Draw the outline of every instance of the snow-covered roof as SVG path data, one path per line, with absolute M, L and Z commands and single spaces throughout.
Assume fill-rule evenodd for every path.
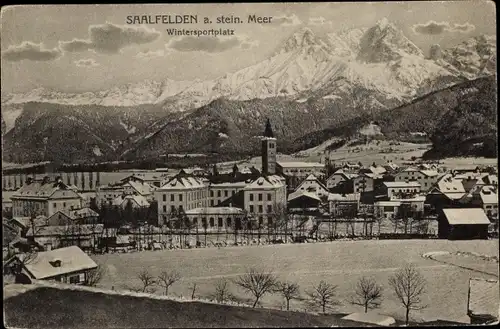
M 248 184 L 244 181 L 240 181 L 242 182 L 229 182 L 214 184 L 216 183 L 212 183 L 211 182 L 210 187 L 217 188 L 243 188 Z
M 243 209 L 235 207 L 202 207 L 200 208 L 196 208 L 185 211 L 186 216 L 187 215 L 241 215 L 244 213 Z
M 439 175 L 439 173 L 435 170 L 421 170 L 419 171 L 425 175 L 425 176 L 430 177 L 435 177 Z
M 288 199 L 288 201 L 291 201 L 298 198 L 303 196 L 314 199 L 320 201 L 320 199 L 316 193 L 314 193 L 306 191 L 299 191 L 289 194 Z
M 36 279 L 45 279 L 64 274 L 82 271 L 96 268 L 97 264 L 84 252 L 78 246 L 71 246 L 69 247 L 56 249 L 44 252 L 38 252 L 33 260 L 24 265 L 31 275 Z M 54 261 L 58 260 L 60 261 L 60 266 L 54 266 Z M 22 259 L 25 255 L 20 255 L 17 257 Z
M 499 287 L 498 280 L 479 278 L 470 278 L 469 283 L 469 289 L 468 312 L 472 315 L 492 315 L 498 318 L 499 306 Z
M 329 193 L 328 197 L 328 201 L 359 201 L 360 199 L 360 194 L 358 193 L 346 194 L 342 195 L 342 194 Z
M 350 173 L 346 172 L 342 169 L 339 169 L 333 173 L 328 179 L 332 178 L 335 175 L 340 175 L 344 177 L 348 180 L 352 179 L 359 176 L 358 174 L 354 173 Z
M 56 191 L 60 190 L 64 190 L 66 192 L 60 198 L 78 198 L 79 196 L 75 191 L 71 189 L 65 184 L 61 182 L 48 181 L 44 182 L 43 181 L 35 180 L 28 184 L 25 184 L 11 195 L 11 199 L 20 198 L 26 198 L 49 199 Z
M 176 176 L 171 179 L 159 189 L 162 190 L 167 190 L 192 189 L 205 187 L 206 185 L 202 180 L 196 177 L 188 176 Z
M 283 168 L 312 168 L 310 167 L 317 168 L 323 168 L 326 166 L 325 165 L 320 163 L 314 162 L 301 162 L 297 161 L 291 162 L 284 162 L 278 161 L 277 164 Z
M 245 189 L 254 189 L 273 188 L 277 188 L 285 186 L 286 183 L 284 178 L 278 175 L 272 175 L 268 176 L 261 176 L 256 179 L 245 187 Z
M 420 187 L 421 185 L 420 183 L 416 182 L 409 182 L 395 181 L 393 182 L 383 182 L 384 185 L 389 188 L 395 188 L 400 187 L 407 188 L 416 187 Z
M 53 236 L 76 235 L 88 235 L 94 233 L 103 233 L 103 224 L 75 224 L 73 225 L 53 225 L 39 226 L 35 227 L 35 238 L 38 239 L 38 237 L 47 236 Z M 33 230 L 30 226 L 25 236 L 33 236 Z
M 484 186 L 483 188 L 482 186 L 480 193 L 481 199 L 484 204 L 498 204 L 498 196 L 497 192 L 494 187 L 490 186 Z
M 449 174 L 445 175 L 438 181 L 437 186 L 440 192 L 447 194 L 453 193 L 456 194 L 465 194 L 466 192 L 464 187 L 462 181 L 453 177 Z
M 483 209 L 479 208 L 447 208 L 442 210 L 447 220 L 450 225 L 478 224 L 491 224 L 485 213 Z
M 154 188 L 149 184 L 145 182 L 131 181 L 133 180 L 129 181 L 123 186 L 129 185 L 138 193 L 142 195 L 150 195 L 154 190 Z

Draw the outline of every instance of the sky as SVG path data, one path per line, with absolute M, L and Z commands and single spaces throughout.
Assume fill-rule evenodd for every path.
M 444 48 L 453 46 L 471 37 L 484 34 L 496 35 L 496 20 L 494 2 L 478 0 L 474 1 L 444 1 L 356 3 L 324 3 L 188 4 L 150 5 L 139 4 L 121 5 L 30 5 L 1 7 L 1 82 L 2 92 L 25 92 L 41 87 L 67 92 L 78 92 L 104 90 L 112 87 L 144 80 L 202 80 L 213 79 L 238 70 L 266 59 L 296 30 L 306 26 L 319 35 L 347 28 L 369 28 L 382 18 L 386 18 L 402 30 L 404 34 L 427 54 L 431 45 L 439 44 Z M 127 24 L 127 17 L 135 15 L 166 15 L 198 15 L 198 24 Z M 234 29 L 234 36 L 169 36 L 167 29 L 211 30 Z M 217 24 L 216 19 L 222 15 L 240 17 L 244 23 L 232 24 Z M 272 18 L 270 23 L 248 22 L 248 15 Z M 203 23 L 206 16 L 212 23 Z

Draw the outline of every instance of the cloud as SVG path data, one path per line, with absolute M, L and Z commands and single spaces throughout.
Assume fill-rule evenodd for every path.
M 463 24 L 456 24 L 456 23 L 451 26 L 449 22 L 440 22 L 430 21 L 423 24 L 417 24 L 413 25 L 412 30 L 413 28 L 414 33 L 420 34 L 437 35 L 445 32 L 449 32 L 468 33 L 474 30 L 475 26 L 467 22 Z
M 313 17 L 309 18 L 309 20 L 308 24 L 311 25 L 319 26 L 324 25 L 332 25 L 332 21 L 328 20 L 327 21 L 324 17 L 320 16 L 321 17 Z
M 171 40 L 166 45 L 167 49 L 171 49 L 182 52 L 199 51 L 214 53 L 222 52 L 239 47 L 244 49 L 248 49 L 258 44 L 258 41 L 253 41 L 244 36 L 222 37 L 202 36 L 198 37 L 186 36 L 185 37 L 175 38 Z
M 302 24 L 302 21 L 294 14 L 293 14 L 290 16 L 282 15 L 284 16 L 273 17 L 273 23 L 276 24 L 283 26 L 294 26 Z
M 156 40 L 160 36 L 160 32 L 143 26 L 135 27 L 117 25 L 110 23 L 99 25 L 90 25 L 88 31 L 88 39 L 74 39 L 70 41 L 60 41 L 59 45 L 61 49 L 67 52 L 80 52 L 90 50 L 100 53 L 107 54 L 115 54 L 120 52 L 122 48 L 132 45 L 138 45 L 150 43 Z
M 450 28 L 450 31 L 453 32 L 468 33 L 473 31 L 474 29 L 475 31 L 475 27 L 474 25 L 467 22 L 463 24 L 454 24 L 452 28 Z
M 54 60 L 61 56 L 61 52 L 58 48 L 50 49 L 46 49 L 42 43 L 38 44 L 29 41 L 25 41 L 18 45 L 12 45 L 2 52 L 2 57 L 8 61 L 20 61 L 24 60 L 39 61 L 49 61 Z
M 81 67 L 95 67 L 101 65 L 98 63 L 93 59 L 79 59 L 81 60 L 74 61 L 75 65 Z
M 153 58 L 164 57 L 166 53 L 166 51 L 161 49 L 160 50 L 154 51 L 147 50 L 139 52 L 136 56 L 137 58 L 146 60 L 147 59 L 151 59 Z

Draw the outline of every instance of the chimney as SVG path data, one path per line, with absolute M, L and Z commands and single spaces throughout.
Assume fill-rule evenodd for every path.
M 49 262 L 53 267 L 61 267 L 62 263 L 63 262 L 59 259 L 53 259 L 53 260 Z
M 33 182 L 33 178 L 29 176 L 26 178 L 26 184 L 28 185 L 32 183 Z
M 46 184 L 50 181 L 50 177 L 48 176 L 44 176 L 42 181 L 42 185 Z

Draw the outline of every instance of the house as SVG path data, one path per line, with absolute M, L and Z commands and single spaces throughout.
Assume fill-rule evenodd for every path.
M 47 176 L 40 180 L 27 179 L 26 183 L 11 196 L 13 212 L 13 217 L 29 217 L 34 214 L 39 215 L 50 216 L 60 210 L 68 210 L 81 208 L 82 198 L 78 193 L 71 189 L 58 178 L 52 182 Z
M 383 191 L 385 192 L 385 196 L 390 199 L 397 198 L 403 195 L 414 195 L 420 193 L 420 184 L 416 182 L 409 182 L 395 181 L 393 182 L 383 182 Z
M 48 217 L 46 220 L 46 225 L 56 226 L 60 225 L 77 224 L 90 224 L 97 223 L 100 214 L 89 208 L 82 208 L 68 211 L 61 210 Z
M 282 175 L 302 177 L 306 177 L 310 174 L 317 176 L 315 177 L 320 177 L 324 176 L 325 166 L 324 164 L 315 162 L 301 162 L 299 161 L 289 162 L 278 161 L 276 164 L 276 173 Z
M 498 194 L 495 186 L 486 186 L 478 185 L 468 193 L 461 198 L 460 201 L 463 204 L 482 208 L 485 212 L 489 218 L 498 216 Z
M 104 186 L 100 186 L 97 188 L 96 195 L 96 201 L 98 205 L 111 204 L 113 203 L 113 200 L 120 196 L 124 194 L 125 188 L 122 184 L 118 183 L 119 184 L 109 184 Z
M 245 188 L 248 183 L 244 180 L 240 182 L 236 177 L 234 181 L 230 181 L 219 183 L 210 183 L 209 188 L 209 206 L 217 206 L 226 200 Z
M 317 194 L 312 192 L 300 190 L 288 196 L 288 214 L 298 214 L 305 215 L 303 214 L 311 215 L 318 214 L 319 207 L 321 203 L 321 200 Z
M 395 218 L 398 214 L 399 209 L 401 205 L 401 201 L 390 200 L 388 201 L 378 201 L 374 203 L 374 213 L 375 217 L 380 218 L 387 218 L 385 219 Z
M 488 228 L 490 222 L 483 209 L 479 208 L 446 208 L 441 210 L 438 216 L 438 235 L 440 238 L 455 239 L 488 239 Z
M 440 175 L 436 170 L 428 169 L 419 169 L 411 167 L 407 167 L 395 175 L 395 181 L 407 182 L 414 181 L 419 183 L 422 191 L 427 191 L 432 188 L 437 181 Z
M 333 216 L 338 217 L 346 215 L 346 211 L 351 213 L 352 217 L 353 216 L 357 215 L 359 209 L 360 203 L 360 193 L 346 194 L 338 194 L 330 193 L 328 197 L 329 209 L 329 213 Z
M 116 206 L 123 208 L 127 208 L 125 207 L 130 206 L 133 208 L 147 208 L 151 205 L 150 204 L 147 199 L 143 196 L 138 194 L 131 194 L 127 195 L 123 195 L 118 197 L 113 200 L 112 205 Z
M 327 197 L 329 193 L 328 188 L 316 178 L 313 174 L 309 174 L 297 187 L 295 190 L 295 192 L 301 191 L 305 191 L 310 192 L 315 194 L 319 197 Z
M 244 208 L 249 214 L 253 214 L 258 219 L 260 224 L 264 223 L 264 218 L 267 217 L 268 221 L 273 218 L 273 215 L 277 207 L 286 207 L 287 202 L 286 191 L 286 185 L 285 180 L 282 176 L 276 175 L 270 175 L 268 176 L 261 176 L 249 184 L 244 189 Z
M 4 269 L 12 272 L 16 266 L 20 266 L 21 273 L 32 280 L 48 280 L 73 284 L 83 284 L 86 280 L 90 272 L 99 266 L 84 252 L 77 246 L 69 247 L 36 253 L 30 261 L 25 261 L 26 254 L 15 255 L 4 264 Z
M 91 250 L 96 247 L 97 237 L 101 235 L 104 229 L 102 224 L 65 224 L 67 225 L 37 226 L 29 228 L 26 234 L 26 238 L 30 241 L 35 242 L 44 247 L 45 250 L 49 250 L 63 247 L 76 245 L 82 248 Z
M 353 185 L 353 192 L 356 193 L 369 192 L 374 191 L 374 183 L 376 178 L 381 177 L 377 175 L 379 174 L 367 173 L 362 173 L 352 179 Z
M 160 226 L 167 222 L 171 219 L 172 213 L 176 213 L 178 211 L 187 211 L 191 209 L 199 208 L 208 206 L 208 183 L 201 178 L 192 176 L 182 172 L 171 179 L 161 187 L 155 191 L 155 198 L 158 203 L 158 212 L 159 220 L 158 222 Z
M 351 173 L 343 169 L 339 169 L 336 171 L 327 179 L 326 184 L 327 188 L 330 189 L 334 188 L 339 185 L 343 183 L 345 184 L 347 182 L 352 182 L 352 179 L 358 176 L 357 174 Z
M 204 207 L 187 210 L 185 214 L 192 225 L 191 230 L 196 230 L 201 231 L 206 229 L 208 231 L 224 231 L 229 229 L 234 230 L 235 228 L 242 229 L 242 224 L 246 218 L 246 215 L 243 209 L 232 207 Z
M 478 278 L 470 278 L 469 282 L 467 315 L 469 316 L 471 324 L 493 324 L 498 321 L 500 305 L 499 304 L 499 287 L 498 280 Z
M 431 205 L 437 210 L 448 207 L 460 206 L 460 200 L 467 194 L 461 180 L 456 178 L 451 174 L 446 174 L 440 178 L 436 184 L 427 192 L 427 198 L 426 203 Z
M 155 189 L 155 188 L 159 187 L 163 179 L 163 175 L 162 175 L 157 172 L 138 172 L 119 180 L 123 183 L 131 182 L 135 182 L 141 185 L 144 185 L 144 189 L 148 190 L 149 194 L 151 193 L 151 189 Z M 146 195 L 141 193 L 141 195 L 146 196 Z

